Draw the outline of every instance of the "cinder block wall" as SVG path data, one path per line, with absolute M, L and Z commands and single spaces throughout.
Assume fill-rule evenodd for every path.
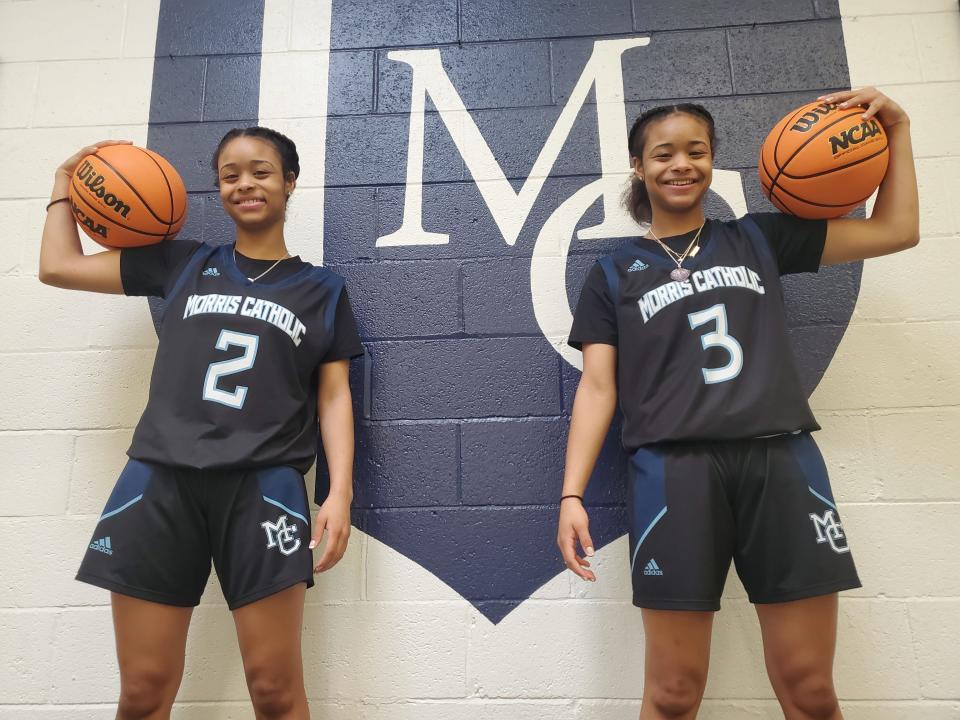
M 429 114 L 425 156 L 424 227 L 454 233 L 447 246 L 376 250 L 376 238 L 397 228 L 402 206 L 411 75 L 385 55 L 395 47 L 441 47 L 445 67 L 507 177 L 521 185 L 585 62 L 593 39 L 649 34 L 657 59 L 624 67 L 627 115 L 663 97 L 701 97 L 727 119 L 741 112 L 750 132 L 723 138 L 721 167 L 742 170 L 750 208 L 760 210 L 750 167 L 757 134 L 780 101 L 806 98 L 846 63 L 851 84 L 880 84 L 911 112 L 921 192 L 923 244 L 907 254 L 865 263 L 853 316 L 812 400 L 824 430 L 819 435 L 865 587 L 843 597 L 837 675 L 847 717 L 859 720 L 960 718 L 960 572 L 960 466 L 953 451 L 960 428 L 960 326 L 952 272 L 960 258 L 960 151 L 945 128 L 960 112 L 960 16 L 953 0 L 717 4 L 628 2 L 506 3 L 475 0 L 326 3 L 321 0 L 268 0 L 262 24 L 217 35 L 217 2 L 176 19 L 183 35 L 157 42 L 161 10 L 158 0 L 0 0 L 0 139 L 7 170 L 0 177 L 0 355 L 0 448 L 7 459 L 0 484 L 0 531 L 8 542 L 0 567 L 0 717 L 16 719 L 112 718 L 118 683 L 107 594 L 72 579 L 142 408 L 156 339 L 146 302 L 48 289 L 36 280 L 40 228 L 54 168 L 65 156 L 94 139 L 119 136 L 180 152 L 201 135 L 204 151 L 179 164 L 191 188 L 191 236 L 212 238 L 223 226 L 202 165 L 222 127 L 257 119 L 290 132 L 301 148 L 305 168 L 290 219 L 291 243 L 306 258 L 326 261 L 348 277 L 373 363 L 357 410 L 362 419 L 358 526 L 346 557 L 308 596 L 305 657 L 314 716 L 347 720 L 531 720 L 538 719 L 625 720 L 636 717 L 642 677 L 642 628 L 629 600 L 625 539 L 616 537 L 613 509 L 610 541 L 598 554 L 600 582 L 587 587 L 563 574 L 519 590 L 507 608 L 490 609 L 505 597 L 502 583 L 450 579 L 449 523 L 496 529 L 505 516 L 548 528 L 550 488 L 542 474 L 555 475 L 575 373 L 543 344 L 528 306 L 505 291 L 526 284 L 530 257 L 504 244 L 442 122 Z M 231 619 L 214 580 L 194 617 L 177 718 L 250 718 Z M 716 625 L 711 676 L 702 718 L 779 717 L 764 674 L 755 616 L 733 577 Z M 590 125 L 563 152 L 516 246 L 522 250 L 553 210 L 597 170 Z M 191 101 L 158 108 L 157 64 L 190 65 Z M 492 553 L 510 579 L 542 573 L 550 536 L 540 545 Z M 460 395 L 429 394 L 434 378 L 417 367 L 438 367 L 464 373 Z M 262 50 L 257 97 L 230 98 L 224 87 L 244 88 Z M 590 259 L 571 257 L 568 283 L 574 290 Z M 419 546 L 408 537 L 411 526 L 428 530 Z M 430 514 L 447 513 L 447 524 L 430 525 Z M 795 67 L 775 63 L 787 49 Z M 484 578 L 501 568 L 484 559 Z M 541 457 L 509 448 L 540 447 Z M 485 253 L 464 244 L 481 237 Z

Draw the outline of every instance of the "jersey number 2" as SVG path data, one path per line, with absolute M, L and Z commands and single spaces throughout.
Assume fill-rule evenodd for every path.
M 702 334 L 701 341 L 703 349 L 714 347 L 720 347 L 726 350 L 730 355 L 730 360 L 725 366 L 718 368 L 702 368 L 703 379 L 706 384 L 712 384 L 724 382 L 736 378 L 741 372 L 743 365 L 743 351 L 738 341 L 728 334 L 728 325 L 725 305 L 717 304 L 707 309 L 689 314 L 688 318 L 691 328 L 694 329 L 711 321 L 716 321 L 716 331 Z
M 212 362 L 209 366 L 205 377 L 202 396 L 204 400 L 220 403 L 238 409 L 242 409 L 249 387 L 238 385 L 233 392 L 228 392 L 217 387 L 219 379 L 224 376 L 248 370 L 253 367 L 256 358 L 259 340 L 258 336 L 223 329 L 214 347 L 219 350 L 226 350 L 231 346 L 240 346 L 244 351 L 242 355 L 234 359 Z

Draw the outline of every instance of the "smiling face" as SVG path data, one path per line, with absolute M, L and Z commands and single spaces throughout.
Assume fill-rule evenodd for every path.
M 280 154 L 270 142 L 257 137 L 239 136 L 228 142 L 222 149 L 217 159 L 217 165 L 220 196 L 223 207 L 239 227 L 249 230 L 266 228 L 283 221 L 288 196 L 294 190 L 295 182 L 292 172 L 284 179 Z
M 641 156 L 633 158 L 635 174 L 645 183 L 654 217 L 659 213 L 679 215 L 699 209 L 700 203 L 711 183 L 713 158 L 708 127 L 703 120 L 687 113 L 676 112 L 650 123 L 644 130 L 644 140 Z

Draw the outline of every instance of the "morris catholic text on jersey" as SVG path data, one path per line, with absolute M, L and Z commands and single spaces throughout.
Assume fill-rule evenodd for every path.
M 232 245 L 220 246 L 163 243 L 170 248 L 124 250 L 120 262 L 127 294 L 151 294 L 165 297 L 148 403 L 135 432 L 128 455 L 140 460 L 201 469 L 290 465 L 305 473 L 315 459 L 317 447 L 317 368 L 321 363 L 353 357 L 362 353 L 341 276 L 298 260 L 299 270 L 255 283 L 236 267 Z M 165 269 L 151 272 L 152 265 Z
M 306 328 L 297 316 L 285 307 L 276 303 L 252 296 L 232 295 L 222 295 L 214 293 L 203 295 L 192 295 L 187 298 L 183 319 L 202 313 L 237 314 L 247 317 L 253 317 L 271 323 L 285 332 L 291 339 L 295 345 L 299 346 Z
M 720 266 L 694 271 L 689 279 L 681 281 L 670 281 L 647 292 L 637 301 L 645 323 L 659 311 L 673 302 L 692 295 L 696 292 L 705 292 L 720 287 L 739 287 L 749 289 L 760 294 L 765 293 L 760 276 L 752 270 L 744 266 L 735 267 Z
M 817 270 L 825 236 L 825 223 L 771 214 L 745 217 L 733 222 L 708 221 L 702 233 L 708 239 L 699 255 L 684 262 L 691 275 L 680 282 L 669 277 L 676 265 L 652 240 L 629 240 L 616 252 L 601 259 L 588 274 L 576 311 L 569 342 L 575 347 L 598 342 L 617 346 L 618 399 L 623 416 L 623 445 L 629 450 L 664 441 L 750 438 L 800 430 L 819 430 L 806 400 L 787 335 L 780 274 Z

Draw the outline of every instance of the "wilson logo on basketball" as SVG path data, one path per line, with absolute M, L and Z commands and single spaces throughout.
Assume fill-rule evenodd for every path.
M 872 119 L 861 124 L 843 130 L 837 135 L 831 136 L 829 139 L 832 154 L 837 156 L 842 150 L 846 150 L 852 145 L 857 145 L 874 137 L 883 134 L 877 121 Z
M 813 102 L 796 109 L 782 118 L 769 133 L 761 148 L 758 175 L 765 194 L 778 209 L 805 218 L 836 218 L 848 213 L 869 198 L 885 175 L 888 161 L 885 134 L 881 123 L 872 118 L 865 121 L 862 117 L 863 108 L 854 106 L 842 110 L 820 102 Z
M 834 106 L 826 104 L 821 104 L 812 108 L 796 119 L 794 124 L 791 128 L 791 130 L 803 133 L 807 132 L 819 122 L 820 118 L 827 115 L 833 110 Z
M 107 192 L 103 185 L 105 179 L 103 175 L 97 174 L 94 167 L 85 159 L 77 169 L 76 176 L 90 191 L 116 212 L 126 218 L 130 210 L 130 206 L 125 203 L 114 194 Z

